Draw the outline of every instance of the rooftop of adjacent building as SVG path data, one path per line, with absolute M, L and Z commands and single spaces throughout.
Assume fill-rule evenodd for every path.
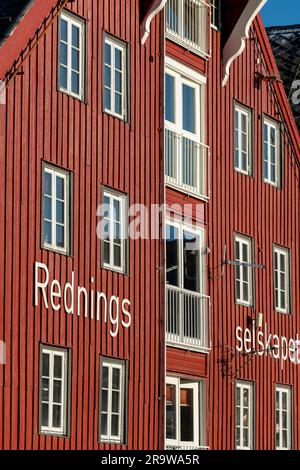
M 295 83 L 297 80 L 300 81 L 300 25 L 279 26 L 271 27 L 266 28 L 280 74 L 284 84 L 299 130 L 300 130 L 300 106 L 299 99 L 293 99 L 294 92 L 297 92 L 299 98 L 300 97 L 300 93 L 296 91 L 300 89 L 299 83 Z

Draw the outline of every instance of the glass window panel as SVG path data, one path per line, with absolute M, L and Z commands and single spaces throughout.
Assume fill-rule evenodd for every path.
M 109 89 L 105 88 L 104 97 L 105 104 L 103 105 L 105 105 L 105 109 L 110 110 L 111 110 L 111 94 Z
M 67 72 L 67 68 L 63 66 L 60 66 L 60 88 L 67 90 L 68 86 Z
M 67 44 L 63 43 L 62 43 L 60 45 L 60 63 L 66 66 L 68 65 L 68 49 Z
M 44 194 L 50 196 L 52 195 L 52 175 L 45 171 L 44 176 Z
M 183 235 L 183 249 L 184 271 L 184 289 L 195 292 L 200 292 L 200 241 L 199 237 L 194 234 L 184 230 Z
M 112 371 L 112 388 L 115 390 L 120 390 L 120 381 L 121 373 L 120 369 L 116 368 L 113 368 Z
M 72 70 L 71 81 L 71 89 L 73 93 L 78 94 L 79 94 L 79 74 L 77 72 L 73 72 Z
M 166 120 L 170 122 L 175 123 L 175 78 L 167 74 L 166 73 L 165 82 L 165 98 L 166 116 Z
M 118 49 L 115 49 L 115 68 L 118 70 L 122 70 L 122 51 Z
M 60 380 L 54 380 L 53 383 L 53 401 L 56 403 L 62 403 L 62 381 Z
M 108 409 L 108 391 L 106 389 L 102 389 L 101 406 L 101 410 L 103 411 L 107 411 Z
M 105 66 L 104 77 L 105 82 L 105 86 L 108 88 L 111 88 L 111 68 L 107 66 Z
M 44 242 L 48 244 L 52 244 L 52 226 L 50 222 L 44 221 Z
M 114 218 L 116 221 L 120 221 L 120 201 L 115 199 L 114 199 L 113 203 L 114 213 Z
M 104 263 L 106 264 L 110 264 L 110 247 L 109 243 L 104 241 L 103 248 L 103 255 Z
M 72 69 L 76 71 L 79 71 L 79 51 L 73 48 L 72 49 Z
M 167 225 L 166 230 L 166 247 L 167 267 L 166 272 L 167 280 L 167 284 L 175 286 L 179 286 L 179 249 L 178 230 L 175 226 Z
M 119 415 L 117 415 L 113 414 L 111 420 L 111 432 L 113 436 L 119 436 L 119 419 L 120 419 Z
M 120 402 L 119 404 L 120 398 L 120 393 L 115 391 L 113 391 L 112 394 L 112 412 L 119 413 L 120 409 Z
M 43 378 L 42 379 L 42 401 L 49 401 L 49 379 Z
M 60 22 L 60 36 L 63 41 L 67 42 L 68 38 L 68 23 L 63 19 L 61 19 Z
M 63 202 L 57 201 L 56 204 L 56 221 L 59 223 L 63 224 L 64 222 L 64 204 Z
M 188 442 L 194 442 L 194 421 L 193 398 L 193 390 L 181 388 L 180 392 L 181 398 L 184 394 L 184 400 L 181 400 L 180 410 L 181 432 L 181 441 Z
M 62 356 L 54 355 L 54 377 L 57 378 L 62 378 Z
M 106 43 L 105 46 L 105 64 L 110 65 L 111 65 L 111 45 Z
M 106 436 L 108 432 L 108 421 L 107 414 L 105 413 L 101 413 L 101 434 L 105 436 Z
M 121 267 L 121 247 L 118 245 L 114 245 L 114 266 L 119 267 Z
M 194 133 L 196 132 L 196 124 L 195 103 L 195 89 L 189 86 L 184 84 L 182 87 L 183 103 L 182 102 L 183 110 L 183 129 L 189 132 Z
M 104 388 L 108 388 L 108 379 L 109 371 L 108 367 L 104 366 L 102 368 L 102 387 Z
M 52 202 L 51 198 L 47 197 L 44 197 L 44 217 L 45 219 L 52 220 Z
M 47 377 L 49 377 L 49 354 L 42 353 L 42 376 Z
M 42 403 L 41 408 L 41 425 L 44 427 L 48 427 L 49 423 L 49 405 L 46 403 Z
M 61 411 L 62 409 L 60 405 L 53 405 L 53 410 L 52 423 L 53 427 L 60 428 L 61 426 Z
M 121 72 L 116 71 L 115 74 L 115 87 L 116 91 L 119 91 L 117 92 L 122 93 L 122 76 Z
M 176 389 L 175 385 L 173 385 L 167 384 L 167 390 L 166 388 L 167 393 L 166 414 L 166 438 L 169 439 L 176 439 L 177 430 L 176 421 Z
M 56 178 L 56 197 L 59 199 L 64 200 L 64 179 L 58 176 Z
M 117 93 L 115 93 L 115 112 L 120 115 L 122 114 L 122 95 Z
M 79 48 L 79 45 L 80 31 L 78 27 L 74 25 L 72 25 L 72 46 Z
M 61 248 L 64 248 L 65 245 L 64 236 L 65 233 L 64 226 L 58 225 L 56 225 L 56 245 Z

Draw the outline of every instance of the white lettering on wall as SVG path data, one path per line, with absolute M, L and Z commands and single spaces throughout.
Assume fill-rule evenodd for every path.
M 38 307 L 41 298 L 47 311 L 50 305 L 55 312 L 63 309 L 66 314 L 74 314 L 75 306 L 75 301 L 77 306 L 77 315 L 81 316 L 83 311 L 84 318 L 96 319 L 96 321 L 104 321 L 105 325 L 109 320 L 110 326 L 110 334 L 113 338 L 117 336 L 119 332 L 120 325 L 127 329 L 131 326 L 130 302 L 127 298 L 121 301 L 119 297 L 114 295 L 108 298 L 105 293 L 97 291 L 95 296 L 94 288 L 89 290 L 78 285 L 76 289 L 74 280 L 75 276 L 73 271 L 71 277 L 71 281 L 66 282 L 64 286 L 57 280 L 55 279 L 50 282 L 50 277 L 48 267 L 42 263 L 36 262 L 34 269 L 34 305 Z M 91 283 L 95 283 L 93 277 Z

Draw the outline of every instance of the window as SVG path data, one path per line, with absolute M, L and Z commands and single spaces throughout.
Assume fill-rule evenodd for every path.
M 125 215 L 127 211 L 127 196 L 112 190 L 106 189 L 103 192 L 103 222 L 102 245 L 102 266 L 108 269 L 115 270 L 122 273 L 126 273 L 127 257 L 127 237 L 126 233 L 127 229 L 127 221 L 125 224 Z
M 194 448 L 205 447 L 205 383 L 202 381 L 198 382 L 172 377 L 167 377 L 166 384 L 166 444 L 167 448 L 189 449 Z
M 263 140 L 264 144 L 263 149 L 264 160 L 263 173 L 263 177 L 265 182 L 277 187 L 279 187 L 280 183 L 280 132 L 278 124 L 265 118 L 263 126 Z
M 289 250 L 282 248 L 274 247 L 274 252 L 273 256 L 274 262 L 274 282 L 275 304 L 275 308 L 277 312 L 284 313 L 290 313 L 290 279 L 289 256 Z
M 72 15 L 62 13 L 60 16 L 59 39 L 59 89 L 75 97 L 84 100 L 84 58 L 85 36 L 85 26 L 83 22 Z
M 125 406 L 125 376 L 126 372 L 125 365 L 125 361 L 120 361 L 111 359 L 101 358 L 100 409 L 100 433 L 101 441 L 119 443 L 124 443 L 124 427 L 126 407 Z
M 67 429 L 67 392 L 68 386 L 67 382 L 68 372 L 68 355 L 67 351 L 63 349 L 53 348 L 46 346 L 41 346 L 40 369 L 40 428 L 42 433 L 48 433 L 60 435 L 66 435 Z
M 209 56 L 209 31 L 210 5 L 206 2 L 202 0 L 168 0 L 166 7 L 166 31 L 167 37 L 187 48 L 191 49 L 194 52 L 205 56 Z
M 216 28 L 219 29 L 220 29 L 221 18 L 220 17 L 221 9 L 220 0 L 211 0 L 211 25 Z
M 254 443 L 253 434 L 254 428 L 253 424 L 254 418 L 253 407 L 253 384 L 251 383 L 241 381 L 236 383 L 236 395 L 235 418 L 235 431 L 236 449 L 250 450 L 253 449 L 253 441 Z
M 70 251 L 70 194 L 69 173 L 51 166 L 43 165 L 43 175 L 42 228 L 42 244 L 43 248 L 50 249 L 61 252 L 68 255 Z
M 240 236 L 235 236 L 235 285 L 236 303 L 248 306 L 252 305 L 253 301 L 253 292 L 252 265 L 252 240 L 246 237 Z
M 208 348 L 208 326 L 209 298 L 205 294 L 205 276 L 204 231 L 180 224 L 174 221 L 169 221 L 166 227 L 166 271 L 167 293 L 167 338 L 168 342 L 184 347 L 188 345 L 195 348 Z
M 209 195 L 208 180 L 208 163 L 209 151 L 207 146 L 202 143 L 202 138 L 204 134 L 204 88 L 205 78 L 170 59 L 167 59 L 167 66 L 165 77 L 165 138 L 166 180 L 167 184 L 174 186 L 178 189 L 207 199 Z
M 252 150 L 251 146 L 252 126 L 251 111 L 246 108 L 236 104 L 235 106 L 234 115 L 235 130 L 234 133 L 235 151 L 234 164 L 235 170 L 240 172 L 246 175 L 250 175 L 252 171 Z
M 127 120 L 127 50 L 126 45 L 118 41 L 107 36 L 105 36 L 104 43 L 104 90 L 103 95 L 105 112 L 113 115 L 123 120 Z
M 276 385 L 275 390 L 275 434 L 276 450 L 288 450 L 292 449 L 292 391 L 291 387 L 286 386 L 282 386 Z

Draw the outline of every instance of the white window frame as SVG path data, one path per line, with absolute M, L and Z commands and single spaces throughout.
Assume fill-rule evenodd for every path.
M 274 246 L 273 251 L 273 261 L 274 283 L 274 296 L 275 308 L 276 312 L 286 314 L 290 314 L 290 250 L 276 246 Z M 285 272 L 280 271 L 280 256 L 284 256 L 285 260 Z M 281 300 L 281 291 L 285 291 L 285 305 L 284 309 L 280 304 Z M 285 285 L 281 287 L 281 277 L 280 273 L 285 275 Z M 277 262 L 278 270 L 275 269 L 275 257 L 277 257 Z M 277 275 L 277 283 L 278 287 L 276 292 L 275 281 Z
M 127 97 L 128 89 L 128 78 L 127 61 L 128 49 L 126 44 L 114 39 L 108 35 L 104 35 L 103 58 L 103 105 L 105 113 L 109 114 L 118 118 L 126 122 L 128 118 L 128 101 Z M 115 109 L 115 51 L 117 50 L 121 51 L 122 57 L 122 112 L 120 115 Z M 110 45 L 112 53 L 111 56 L 111 86 L 110 93 L 111 105 L 111 109 L 105 107 L 105 90 L 106 88 L 104 71 L 106 66 L 105 59 L 105 46 L 106 44 Z
M 47 346 L 41 346 L 40 353 L 40 388 L 39 392 L 40 414 L 40 430 L 42 434 L 66 435 L 67 429 L 67 402 L 68 380 L 68 351 L 64 349 Z M 55 404 L 53 400 L 53 386 L 54 380 L 59 380 L 58 378 L 54 378 L 54 356 L 62 357 L 62 379 L 61 377 L 62 387 L 61 420 L 61 427 L 53 427 L 53 407 Z M 42 379 L 46 377 L 49 381 L 49 401 L 42 400 Z M 42 403 L 48 403 L 48 419 L 49 423 L 48 426 L 43 426 L 41 422 L 42 414 Z M 46 354 L 49 356 L 49 377 L 43 375 L 43 355 Z
M 234 238 L 234 243 L 235 263 L 239 263 L 239 262 L 247 264 L 252 264 L 253 254 L 253 241 L 251 238 L 237 234 L 236 234 Z M 242 265 L 236 265 L 235 268 L 234 283 L 236 303 L 240 305 L 247 306 L 252 306 L 254 297 L 253 288 L 254 281 L 253 278 L 253 268 L 248 267 L 248 274 L 249 282 L 248 280 L 249 299 L 247 300 L 242 297 L 238 297 L 236 285 L 237 283 L 237 270 L 239 269 L 240 278 L 239 282 L 242 287 L 245 281 L 243 275 Z M 247 252 L 248 258 L 247 262 L 241 260 L 237 258 L 236 249 L 236 243 L 239 243 L 240 247 L 240 253 L 241 251 L 241 246 L 246 244 L 247 248 Z M 243 288 L 240 288 L 240 296 L 243 292 Z
M 280 183 L 280 155 L 281 151 L 280 146 L 281 148 L 280 141 L 280 125 L 274 121 L 271 120 L 264 116 L 263 125 L 263 134 L 262 138 L 263 142 L 263 178 L 264 182 L 269 184 L 279 189 Z M 271 142 L 270 133 L 271 135 L 271 129 L 275 129 L 275 181 L 272 181 L 271 176 L 271 160 L 270 156 Z M 266 143 L 264 135 L 265 127 L 266 125 L 268 129 L 268 140 Z M 269 144 L 268 145 L 268 151 L 267 160 L 265 160 L 265 143 Z M 265 175 L 265 161 L 269 162 L 268 163 L 268 176 Z
M 63 254 L 69 254 L 70 248 L 70 176 L 68 172 L 46 164 L 43 167 L 43 181 L 42 188 L 43 186 L 42 203 L 42 248 L 59 252 Z M 56 242 L 56 225 L 63 225 L 57 222 L 56 217 L 56 204 L 57 200 L 62 201 L 56 197 L 56 178 L 58 177 L 64 181 L 64 194 L 65 198 L 64 203 L 64 248 L 58 246 Z M 45 194 L 45 183 L 44 181 L 46 173 L 51 175 L 51 213 L 52 219 L 50 220 L 45 218 L 45 208 L 44 204 Z M 51 233 L 52 243 L 48 243 L 44 241 L 44 222 L 46 221 L 51 224 Z
M 165 439 L 166 447 L 178 448 L 196 448 L 205 447 L 206 429 L 206 419 L 205 415 L 206 407 L 206 401 L 205 384 L 204 380 L 194 381 L 183 380 L 183 378 L 167 376 L 166 381 L 166 385 L 175 385 L 176 391 L 176 428 L 177 434 L 176 439 Z M 180 436 L 181 429 L 180 418 L 180 389 L 189 389 L 193 390 L 193 418 L 194 416 L 193 425 L 194 442 L 189 442 L 181 441 Z
M 174 97 L 175 101 L 174 106 L 175 122 L 168 121 L 165 114 L 165 129 L 174 133 L 182 139 L 186 138 L 198 145 L 206 148 L 206 152 L 210 152 L 208 146 L 204 143 L 205 129 L 205 117 L 206 102 L 205 97 L 206 77 L 200 74 L 169 57 L 166 57 L 165 66 L 165 77 L 168 75 L 174 78 L 175 82 L 174 88 L 176 92 Z M 183 85 L 187 85 L 195 90 L 195 133 L 190 132 L 183 129 L 183 120 L 182 91 Z M 194 195 L 194 196 L 199 194 L 186 184 L 183 183 L 182 166 L 182 154 L 181 158 L 177 158 L 177 164 L 175 170 L 175 177 L 170 177 L 165 175 L 167 185 L 175 188 L 180 191 Z M 208 160 L 205 163 L 205 169 L 206 185 L 209 186 L 209 167 Z M 200 174 L 200 163 L 198 160 L 197 165 L 197 172 L 200 179 L 204 176 Z M 198 195 L 208 200 L 209 187 L 207 188 L 207 195 Z
M 59 56 L 58 72 L 59 90 L 83 101 L 85 97 L 85 25 L 84 21 L 70 14 L 64 12 L 60 14 L 60 20 L 66 21 L 68 25 L 68 38 L 67 43 L 63 42 L 67 44 L 68 52 L 67 80 L 67 88 L 63 88 L 61 85 L 60 74 L 60 68 L 61 64 L 60 59 L 60 45 L 62 41 L 61 38 L 61 28 L 59 25 L 59 49 L 58 58 Z M 72 48 L 70 36 L 70 32 L 72 28 L 72 25 L 76 26 L 79 30 L 79 94 L 72 92 L 72 70 L 71 63 L 72 57 Z
M 235 102 L 234 109 L 234 167 L 235 171 L 239 172 L 245 175 L 250 176 L 252 172 L 252 114 L 251 110 Z M 247 170 L 242 170 L 242 136 L 244 133 L 242 129 L 242 116 L 246 116 L 247 128 L 246 138 L 247 142 L 247 155 L 246 159 L 247 163 Z M 239 161 L 237 166 L 236 161 L 235 154 L 237 149 L 238 151 L 238 157 Z M 238 116 L 238 128 L 236 128 L 236 121 L 235 116 L 237 112 Z M 236 132 L 238 135 L 238 142 L 236 142 Z M 238 146 L 236 149 L 236 145 Z
M 102 267 L 110 270 L 125 274 L 127 271 L 127 238 L 126 234 L 127 230 L 127 218 L 126 214 L 127 210 L 127 196 L 112 190 L 105 188 L 103 192 L 102 200 L 104 201 L 104 197 L 108 197 L 110 201 L 109 206 L 110 206 L 109 217 L 103 217 L 103 222 L 109 221 L 110 227 L 110 232 L 109 253 L 110 263 L 104 262 L 104 239 L 102 238 L 102 251 L 101 255 L 102 263 L 101 262 Z M 118 266 L 113 263 L 114 257 L 114 210 L 113 205 L 114 201 L 118 201 L 120 204 L 120 239 L 121 245 L 120 250 L 121 262 L 121 266 Z
M 279 385 L 275 385 L 275 444 L 276 450 L 292 450 L 292 424 L 293 408 L 293 404 L 292 399 L 293 401 L 292 387 L 290 386 Z M 282 428 L 283 412 L 287 412 L 287 428 L 285 429 Z M 287 400 L 287 410 L 283 410 L 282 403 L 282 397 L 285 393 Z M 287 431 L 287 445 L 285 448 L 283 445 L 283 431 Z M 276 445 L 276 433 L 277 427 L 278 425 L 279 437 L 279 445 Z M 276 396 L 279 392 L 279 403 L 277 407 Z M 278 411 L 279 423 L 276 423 L 276 417 Z
M 254 447 L 254 384 L 251 382 L 241 381 L 237 381 L 235 389 L 235 444 L 237 450 L 252 450 Z M 248 442 L 245 446 L 243 442 L 244 434 L 244 428 L 245 428 L 243 420 L 244 413 L 248 408 Z M 248 392 L 248 401 L 249 405 L 247 409 L 244 405 L 244 392 Z M 237 402 L 237 398 L 238 388 L 240 392 L 240 405 L 238 408 Z M 238 427 L 240 430 L 240 439 L 238 443 L 237 439 L 237 431 Z
M 125 394 L 126 370 L 125 361 L 112 360 L 106 359 L 101 359 L 100 378 L 100 411 L 99 415 L 100 423 L 100 442 L 118 443 L 119 444 L 124 442 L 124 438 L 125 410 Z M 120 371 L 120 394 L 119 407 L 120 411 L 119 418 L 119 431 L 117 435 L 113 435 L 111 431 L 112 405 L 112 372 L 114 368 Z M 101 397 L 103 388 L 101 383 L 102 375 L 102 368 L 107 366 L 108 370 L 108 388 L 106 389 L 108 392 L 108 409 L 107 413 L 102 411 Z M 107 428 L 108 430 L 107 434 L 101 434 L 101 417 L 103 413 L 107 414 Z
M 200 240 L 200 267 L 199 265 L 200 279 L 199 294 L 205 295 L 206 289 L 205 269 L 205 265 L 203 253 L 203 249 L 205 246 L 205 233 L 204 229 L 183 223 L 170 219 L 166 219 L 166 226 L 169 225 L 174 227 L 178 230 L 179 240 L 178 247 L 180 251 L 178 255 L 179 265 L 178 267 L 179 271 L 179 284 L 178 289 L 188 292 L 184 287 L 184 270 L 183 247 L 183 232 L 187 232 L 196 235 Z

